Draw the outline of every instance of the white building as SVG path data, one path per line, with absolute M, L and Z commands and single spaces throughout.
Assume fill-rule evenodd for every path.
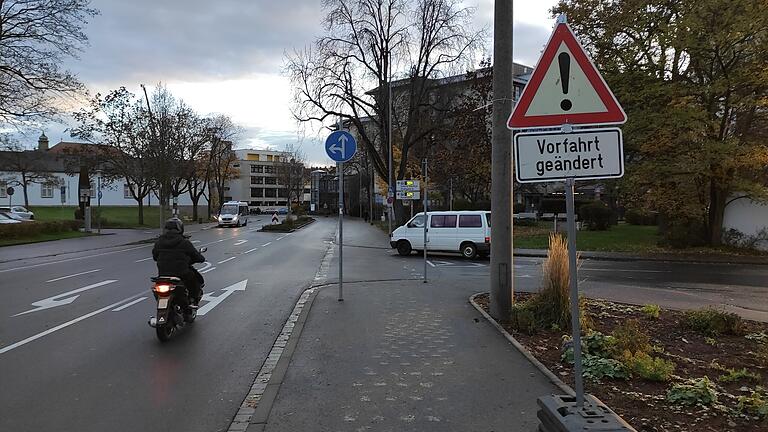
M 67 159 L 73 156 L 65 150 L 89 144 L 68 142 L 61 142 L 49 148 L 47 138 L 44 133 L 39 139 L 37 150 L 27 150 L 29 156 L 33 157 L 50 177 L 51 181 L 29 183 L 27 189 L 30 207 L 47 206 L 66 206 L 73 207 L 79 205 L 79 173 L 68 173 Z M 98 202 L 98 191 L 101 191 L 100 205 L 105 206 L 138 206 L 137 201 L 132 197 L 124 179 L 108 181 L 100 177 L 99 173 L 92 173 L 91 178 L 91 203 L 95 206 Z M 0 206 L 4 206 L 11 202 L 15 205 L 24 205 L 24 190 L 19 184 L 21 180 L 21 172 L 9 171 L 7 167 L 0 166 Z M 157 205 L 159 199 L 156 194 L 152 193 L 144 199 L 144 205 Z M 192 206 L 192 202 L 187 193 L 179 197 L 179 207 Z M 203 196 L 198 203 L 201 209 L 207 207 L 207 200 Z M 13 197 L 6 194 L 9 186 L 14 188 Z M 8 155 L 9 152 L 0 152 Z
M 287 154 L 279 151 L 248 149 L 234 150 L 238 160 L 234 167 L 240 173 L 237 177 L 229 181 L 225 187 L 225 201 L 243 201 L 248 202 L 250 210 L 254 211 L 258 210 L 262 212 L 272 212 L 288 208 L 287 200 L 288 192 L 286 185 L 280 184 L 278 173 L 278 164 L 286 158 Z M 302 203 L 310 201 L 310 189 L 308 184 L 304 189 Z

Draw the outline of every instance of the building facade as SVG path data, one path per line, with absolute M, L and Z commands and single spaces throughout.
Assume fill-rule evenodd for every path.
M 279 174 L 280 164 L 286 160 L 287 153 L 278 151 L 249 149 L 234 150 L 238 160 L 234 167 L 239 173 L 236 177 L 229 181 L 225 187 L 225 199 L 227 200 L 247 202 L 251 211 L 258 212 L 273 212 L 288 209 L 288 187 L 281 183 Z M 301 203 L 308 203 L 310 199 L 310 187 L 308 182 L 301 193 Z

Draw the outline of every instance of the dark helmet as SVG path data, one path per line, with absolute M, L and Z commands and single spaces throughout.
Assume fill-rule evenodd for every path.
M 183 223 L 180 219 L 176 217 L 172 217 L 165 222 L 164 229 L 164 233 L 168 234 L 173 233 L 184 234 L 184 227 Z

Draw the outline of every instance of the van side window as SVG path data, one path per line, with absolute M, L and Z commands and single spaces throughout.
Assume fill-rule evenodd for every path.
M 415 217 L 407 224 L 408 228 L 423 228 L 424 224 L 424 215 L 420 215 Z
M 482 219 L 480 215 L 459 215 L 459 228 L 482 228 Z
M 433 215 L 431 218 L 430 227 L 435 228 L 456 228 L 457 216 L 455 215 Z

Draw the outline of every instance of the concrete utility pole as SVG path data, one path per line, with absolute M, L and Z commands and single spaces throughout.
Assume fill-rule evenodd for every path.
M 491 205 L 492 209 L 491 243 L 490 314 L 497 320 L 508 319 L 511 311 L 513 287 L 512 262 L 513 251 L 512 238 L 512 176 L 511 165 L 512 135 L 506 124 L 512 108 L 513 88 L 513 5 L 511 0 L 496 0 L 494 14 L 493 96 Z

